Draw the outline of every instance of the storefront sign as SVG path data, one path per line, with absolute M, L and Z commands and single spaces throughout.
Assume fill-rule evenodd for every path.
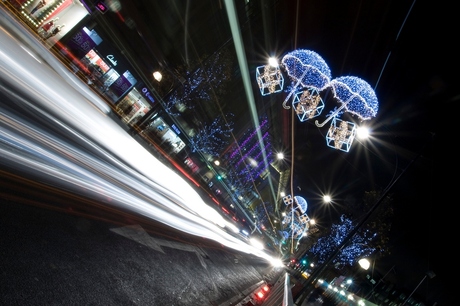
M 108 11 L 108 8 L 103 1 L 100 1 L 96 3 L 95 6 L 100 12 L 104 14 L 105 13 Z
M 75 34 L 70 39 L 67 44 L 68 46 L 74 53 L 77 58 L 80 58 L 87 54 L 87 53 L 95 47 L 96 47 L 96 43 L 94 41 L 84 30 L 80 30 Z
M 131 83 L 122 75 L 109 87 L 112 91 L 117 97 L 120 97 L 131 87 Z
M 181 133 L 179 129 L 175 126 L 175 125 L 174 123 L 171 127 L 176 133 L 177 134 L 179 135 Z
M 114 56 L 110 54 L 105 57 L 115 66 L 117 66 L 117 61 L 116 61 Z
M 142 90 L 143 95 L 153 103 L 154 102 L 155 102 L 154 98 L 153 97 L 149 91 L 146 87 L 143 87 Z

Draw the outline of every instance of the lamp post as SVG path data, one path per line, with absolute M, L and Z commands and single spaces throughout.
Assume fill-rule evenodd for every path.
M 372 263 L 372 267 L 371 278 L 372 288 L 369 293 L 367 293 L 364 297 L 364 299 L 371 299 L 374 293 L 375 288 L 378 286 L 395 266 L 394 264 L 387 272 L 386 272 L 384 276 L 380 278 L 378 282 L 376 284 L 375 282 L 373 274 L 374 274 L 375 260 L 373 260 Z M 358 261 L 359 264 L 364 270 L 368 270 L 370 266 L 370 262 L 367 258 L 363 258 Z
M 401 305 L 405 305 L 407 301 L 408 301 L 418 288 L 428 276 L 431 279 L 435 277 L 437 275 L 432 271 L 428 271 L 419 283 L 406 299 L 404 301 Z

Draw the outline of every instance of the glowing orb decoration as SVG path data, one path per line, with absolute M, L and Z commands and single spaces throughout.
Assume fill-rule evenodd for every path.
M 286 54 L 282 59 L 282 66 L 284 67 L 292 81 L 297 82 L 296 88 L 301 85 L 302 88 L 313 88 L 320 91 L 328 86 L 331 78 L 331 72 L 327 64 L 322 57 L 313 51 L 303 49 L 299 49 Z
M 283 89 L 284 85 L 284 78 L 280 70 L 279 66 L 275 66 L 268 64 L 270 65 L 260 66 L 256 68 L 256 77 L 257 81 L 260 91 L 263 96 L 274 93 L 279 92 Z
M 301 211 L 299 212 L 305 213 L 307 209 L 308 205 L 306 200 L 302 197 L 298 196 L 293 197 L 295 198 L 297 205 L 298 206 L 293 209 L 297 209 Z
M 303 237 L 305 232 L 308 230 L 308 222 L 310 219 L 306 213 L 308 205 L 306 200 L 302 197 L 298 196 L 293 197 L 289 195 L 282 198 L 286 206 L 292 205 L 292 209 L 287 209 L 286 213 L 282 221 L 283 231 L 280 233 L 286 238 L 290 237 L 297 240 Z
M 334 118 L 329 129 L 326 137 L 327 145 L 332 148 L 340 150 L 348 153 L 357 133 L 357 129 L 355 124 L 351 122 L 341 120 L 335 117 Z
M 295 111 L 300 121 L 302 122 L 320 115 L 324 108 L 324 102 L 319 94 L 316 89 L 306 89 L 296 93 L 293 98 L 293 102 L 292 104 Z
M 291 220 L 291 219 L 287 214 L 284 220 L 283 221 L 284 226 L 285 224 L 285 228 L 280 232 L 285 239 L 291 238 L 294 239 L 298 240 L 304 236 L 304 234 L 308 228 L 308 222 L 299 222 L 301 221 L 297 219 Z
M 316 121 L 316 125 L 320 127 L 322 126 L 333 117 L 335 117 L 343 108 L 344 111 L 356 116 L 362 120 L 368 120 L 377 115 L 379 105 L 378 100 L 374 91 L 368 83 L 360 78 L 351 76 L 343 76 L 332 80 L 330 85 L 331 85 L 335 98 L 342 104 L 326 121 L 320 124 Z

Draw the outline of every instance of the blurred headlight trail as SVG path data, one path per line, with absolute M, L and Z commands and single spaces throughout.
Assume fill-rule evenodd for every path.
M 36 60 L 31 54 L 34 46 L 21 47 L 16 39 L 4 30 L 0 29 L 0 122 L 0 163 L 7 168 L 36 178 L 63 189 L 86 195 L 107 205 L 137 213 L 186 233 L 210 239 L 236 250 L 271 260 L 269 255 L 231 235 L 223 229 L 226 223 L 218 212 L 204 202 L 196 191 L 180 176 L 161 163 L 111 119 L 98 109 L 76 89 L 68 83 L 48 65 Z
M 52 54 L 48 50 L 43 44 L 32 36 L 29 31 L 20 24 L 6 11 L 0 9 L 0 25 L 3 29 L 3 31 L 15 39 L 16 43 L 36 60 L 40 62 L 40 63 L 45 62 L 71 86 L 80 92 L 92 104 L 102 112 L 106 114 L 111 113 L 111 108 L 98 96 L 84 84 L 72 73 Z

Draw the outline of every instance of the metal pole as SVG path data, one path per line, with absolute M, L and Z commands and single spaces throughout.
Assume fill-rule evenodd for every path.
M 406 303 L 415 292 L 425 279 L 426 279 L 427 275 L 425 275 L 419 283 L 407 298 L 403 303 L 402 305 L 405 305 Z

